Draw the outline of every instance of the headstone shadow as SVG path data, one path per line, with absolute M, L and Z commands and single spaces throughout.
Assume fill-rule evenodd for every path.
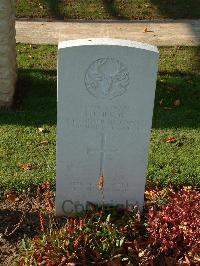
M 59 1 L 57 0 L 46 0 L 46 2 L 52 17 L 55 19 L 63 19 L 63 17 L 61 13 L 60 14 L 59 5 Z
M 103 4 L 106 11 L 110 14 L 112 18 L 117 19 L 128 20 L 128 17 L 120 12 L 120 9 L 116 7 L 118 6 L 115 5 L 115 0 L 103 0 Z
M 30 69 L 18 69 L 18 81 L 17 88 L 15 96 L 15 100 L 12 109 L 9 111 L 1 111 L 0 118 L 0 125 L 7 124 L 18 124 L 27 126 L 32 125 L 36 127 L 42 124 L 52 125 L 56 125 L 56 108 L 57 110 L 56 101 L 56 71 L 52 70 Z
M 170 0 L 166 1 L 154 0 L 150 0 L 151 3 L 155 6 L 156 6 L 162 16 L 166 18 L 177 19 L 182 19 L 186 17 L 188 18 L 186 19 L 198 19 L 199 17 L 199 9 L 200 1 L 198 0 L 185 0 L 183 4 L 183 1 L 181 0 Z M 191 8 L 192 10 L 192 11 L 190 10 Z
M 158 129 L 181 128 L 188 128 L 195 129 L 200 128 L 200 119 L 199 115 L 200 111 L 200 107 L 199 103 L 200 97 L 200 91 L 198 85 L 200 82 L 200 76 L 193 74 L 189 74 L 177 71 L 176 72 L 164 71 L 159 71 L 159 78 L 157 82 L 156 94 L 155 98 L 154 111 L 153 119 L 152 128 Z M 177 105 L 174 104 L 177 99 L 181 103 Z

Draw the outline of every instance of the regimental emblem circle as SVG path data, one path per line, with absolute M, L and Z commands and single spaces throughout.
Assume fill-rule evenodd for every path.
M 117 59 L 113 58 L 102 58 L 93 62 L 89 67 L 86 72 L 85 77 L 85 85 L 88 92 L 92 95 L 97 98 L 106 99 L 112 99 L 118 96 L 123 95 L 127 91 L 129 84 L 129 73 L 126 66 Z

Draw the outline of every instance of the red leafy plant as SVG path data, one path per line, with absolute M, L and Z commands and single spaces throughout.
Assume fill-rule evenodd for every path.
M 200 192 L 191 187 L 185 187 L 177 191 L 171 189 L 170 196 L 170 201 L 168 204 L 157 207 L 156 204 L 149 208 L 148 215 L 148 224 L 147 229 L 149 233 L 148 241 L 154 251 L 158 253 L 161 253 L 178 258 L 184 256 L 184 255 L 198 259 L 200 252 Z
M 105 205 L 103 209 L 97 209 L 92 212 L 87 214 L 85 218 L 78 217 L 68 218 L 62 227 L 54 229 L 50 228 L 44 231 L 44 222 L 41 216 L 40 218 L 42 235 L 30 241 L 23 241 L 23 249 L 26 251 L 20 263 L 21 266 L 44 265 L 48 266 L 77 265 L 90 265 L 91 263 L 97 265 L 123 265 L 122 262 L 133 263 L 138 262 L 138 256 L 133 239 L 139 234 L 140 218 L 139 211 L 135 208 L 128 210 L 123 210 L 107 209 Z M 131 235 L 132 241 L 129 240 Z
M 44 265 L 48 266 L 81 265 L 105 265 L 109 266 L 132 265 L 141 265 L 145 266 L 158 265 L 163 265 L 161 260 L 165 259 L 166 265 L 173 265 L 166 262 L 173 261 L 174 265 L 198 265 L 200 258 L 200 192 L 192 187 L 184 187 L 179 190 L 171 188 L 160 189 L 156 187 L 149 187 L 145 193 L 147 210 L 144 215 L 140 213 L 137 207 L 133 206 L 127 209 L 123 209 L 111 207 L 105 205 L 99 208 L 92 204 L 91 211 L 87 211 L 79 217 L 65 218 L 60 220 L 55 218 L 51 192 L 48 183 L 41 187 L 39 192 L 45 200 L 46 211 L 44 210 L 39 212 L 40 227 L 41 233 L 37 237 L 32 240 L 23 240 L 23 257 L 20 263 L 21 266 L 39 266 Z M 99 189 L 103 190 L 103 176 L 100 180 Z M 146 214 L 146 224 L 143 219 Z

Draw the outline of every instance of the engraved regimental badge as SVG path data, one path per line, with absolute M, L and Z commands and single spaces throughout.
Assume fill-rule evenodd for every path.
M 125 65 L 118 60 L 114 58 L 102 58 L 93 62 L 89 67 L 86 72 L 85 77 L 85 85 L 87 89 L 88 92 L 92 95 L 97 98 L 108 99 L 112 99 L 118 96 L 122 95 L 127 91 L 129 83 L 129 73 Z

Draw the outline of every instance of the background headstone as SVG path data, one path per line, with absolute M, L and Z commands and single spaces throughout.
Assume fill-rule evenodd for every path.
M 144 199 L 144 192 L 147 163 L 148 147 L 152 118 L 157 71 L 158 51 L 156 47 L 131 41 L 107 39 L 93 39 L 89 40 L 78 40 L 59 43 L 58 64 L 58 121 L 57 144 L 57 176 L 56 209 L 57 215 L 70 214 L 84 210 L 89 206 L 89 202 L 102 204 L 102 194 L 97 187 L 99 176 L 104 176 L 104 198 L 105 204 L 127 206 L 136 202 L 142 207 Z
M 16 79 L 16 53 L 15 30 L 15 23 L 14 0 L 0 0 L 0 107 L 9 107 L 12 103 L 14 93 L 15 89 Z

